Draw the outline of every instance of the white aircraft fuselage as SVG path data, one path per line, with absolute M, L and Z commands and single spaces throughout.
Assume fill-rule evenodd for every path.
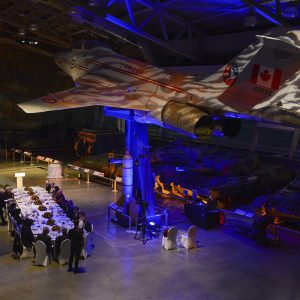
M 258 36 L 257 42 L 249 46 L 239 55 L 229 63 L 214 73 L 199 81 L 198 77 L 188 75 L 168 72 L 163 69 L 119 55 L 105 47 L 100 47 L 89 50 L 75 50 L 69 53 L 60 53 L 55 56 L 55 60 L 61 69 L 73 78 L 75 84 L 74 88 L 20 104 L 23 110 L 30 113 L 97 105 L 133 110 L 135 119 L 140 122 L 155 124 L 173 129 L 192 137 L 210 136 L 216 129 L 222 131 L 225 136 L 233 137 L 238 133 L 241 125 L 240 118 L 252 119 L 291 125 L 296 127 L 300 125 L 299 119 L 300 97 L 300 30 L 294 30 L 279 36 Z

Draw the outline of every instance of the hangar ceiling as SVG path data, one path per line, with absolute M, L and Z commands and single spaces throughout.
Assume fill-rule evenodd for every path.
M 1 0 L 0 7 L 1 37 L 13 39 L 18 42 L 43 49 L 51 53 L 64 49 L 75 47 L 87 40 L 98 40 L 114 46 L 118 44 L 131 45 L 139 49 L 149 46 L 150 48 L 159 46 L 167 51 L 195 62 L 198 60 L 197 54 L 198 46 L 197 39 L 213 35 L 241 32 L 252 32 L 273 27 L 292 27 L 300 25 L 300 5 L 298 0 L 213 0 L 113 0 Z M 184 47 L 181 45 L 184 40 Z
M 0 143 L 2 137 L 12 145 L 23 140 L 29 145 L 31 137 L 35 134 L 35 139 L 31 146 L 44 144 L 49 146 L 49 133 L 62 132 L 62 141 L 66 136 L 65 131 L 74 132 L 83 128 L 95 128 L 105 120 L 100 108 L 91 108 L 50 113 L 45 115 L 27 115 L 15 104 L 51 93 L 73 87 L 74 82 L 56 66 L 53 59 L 54 53 L 80 47 L 88 47 L 94 43 L 102 42 L 109 45 L 118 53 L 161 66 L 187 66 L 203 64 L 224 64 L 254 39 L 254 34 L 276 27 L 284 29 L 300 25 L 299 10 L 299 1 L 278 0 L 274 1 L 201 0 L 48 0 L 0 0 Z M 111 125 L 115 121 L 109 120 L 107 124 Z

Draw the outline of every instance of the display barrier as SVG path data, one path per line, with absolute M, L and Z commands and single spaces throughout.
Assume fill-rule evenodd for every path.
M 37 156 L 36 159 L 36 165 L 39 166 L 39 163 L 43 163 L 41 162 L 47 163 L 47 167 L 48 166 L 52 163 L 56 163 L 63 164 L 61 161 L 56 160 L 52 158 L 41 156 Z
M 131 231 L 132 225 L 132 218 L 124 212 L 124 209 L 113 202 L 114 203 L 109 204 L 107 208 L 108 208 L 107 217 L 108 221 L 111 221 L 111 210 L 112 210 L 119 213 L 124 217 L 128 219 L 128 225 L 129 231 Z
M 20 162 L 25 163 L 29 163 L 29 157 L 30 159 L 30 164 L 33 165 L 35 160 L 35 166 L 40 167 L 41 162 L 42 163 L 46 163 L 48 167 L 51 163 L 57 164 L 55 163 L 65 166 L 65 171 L 66 175 L 67 173 L 68 168 L 69 168 L 78 172 L 78 175 L 81 179 L 83 174 L 87 175 L 86 176 L 86 183 L 90 183 L 90 177 L 92 176 L 96 177 L 101 178 L 110 182 L 112 189 L 113 192 L 117 192 L 117 183 L 122 184 L 122 177 L 117 177 L 114 179 L 106 177 L 104 173 L 86 168 L 73 165 L 74 164 L 65 164 L 62 162 L 58 160 L 51 158 L 39 155 L 35 157 L 34 157 L 33 153 L 28 151 L 24 151 L 20 149 L 13 149 L 15 148 L 11 149 L 11 150 L 13 154 L 13 160 L 15 161 L 16 156 L 15 158 L 16 153 L 20 155 Z
M 24 153 L 23 151 L 23 162 L 25 163 L 27 162 L 26 158 L 30 159 L 30 164 L 33 165 L 33 160 L 32 153 L 30 152 L 25 151 Z
M 16 153 L 20 155 L 20 161 L 22 161 L 22 155 L 23 151 L 19 149 L 13 149 L 15 148 L 11 149 L 12 153 L 13 161 L 15 161 L 16 155 Z
M 90 181 L 90 176 L 101 178 L 110 182 L 112 189 L 113 192 L 117 192 L 117 183 L 122 183 L 122 179 L 121 177 L 117 177 L 114 179 L 106 177 L 105 178 L 105 174 L 102 172 L 97 171 L 89 169 L 82 167 L 76 166 L 68 163 L 66 167 L 71 169 L 77 171 L 81 178 L 81 174 L 86 174 L 87 182 L 88 184 Z M 67 173 L 67 168 L 66 171 Z

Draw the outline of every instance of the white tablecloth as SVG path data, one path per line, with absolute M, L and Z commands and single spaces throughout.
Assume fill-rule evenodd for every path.
M 62 168 L 61 164 L 50 164 L 48 167 L 48 178 L 62 178 Z
M 18 206 L 21 210 L 22 215 L 29 218 L 34 220 L 34 224 L 31 228 L 34 235 L 40 234 L 45 226 L 49 228 L 49 234 L 53 241 L 59 235 L 62 233 L 56 231 L 52 231 L 52 226 L 46 224 L 49 219 L 43 217 L 44 212 L 51 212 L 52 218 L 55 222 L 55 226 L 56 225 L 67 228 L 68 230 L 74 227 L 73 222 L 66 216 L 64 212 L 54 200 L 53 200 L 51 195 L 47 193 L 46 189 L 39 187 L 32 187 L 33 190 L 42 202 L 42 205 L 48 209 L 44 211 L 38 210 L 39 205 L 34 205 L 34 202 L 24 189 L 25 188 L 18 188 L 13 190 L 14 196 Z

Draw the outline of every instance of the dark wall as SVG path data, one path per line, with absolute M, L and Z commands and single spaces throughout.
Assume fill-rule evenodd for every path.
M 0 91 L 19 97 L 29 99 L 41 96 L 49 93 L 72 87 L 73 85 L 72 79 L 64 75 L 55 64 L 52 56 L 38 51 L 31 47 L 5 43 L 0 45 L 0 74 L 1 78 L 0 85 Z
M 72 140 L 77 132 L 83 128 L 96 129 L 106 128 L 113 129 L 117 127 L 115 119 L 105 118 L 101 107 L 91 107 L 35 114 L 25 114 L 16 104 L 45 95 L 51 92 L 59 91 L 73 87 L 73 81 L 58 68 L 54 62 L 53 57 L 31 47 L 16 45 L 9 43 L 1 43 L 0 49 L 0 140 L 5 138 L 10 146 L 17 146 L 21 147 L 25 145 L 32 147 L 57 147 L 62 146 Z

